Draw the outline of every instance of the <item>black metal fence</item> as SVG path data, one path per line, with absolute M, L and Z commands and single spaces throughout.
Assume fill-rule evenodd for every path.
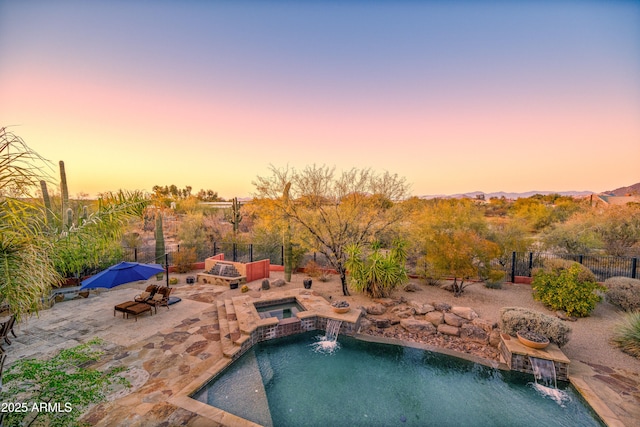
M 640 278 L 640 265 L 638 258 L 589 255 L 557 254 L 545 252 L 535 252 L 521 253 L 513 252 L 510 262 L 505 267 L 506 272 L 510 275 L 512 283 L 515 279 L 515 276 L 524 276 L 531 277 L 533 269 L 543 266 L 545 260 L 554 259 L 563 259 L 578 262 L 591 270 L 599 281 L 604 281 L 609 278 L 618 276 L 634 278 Z

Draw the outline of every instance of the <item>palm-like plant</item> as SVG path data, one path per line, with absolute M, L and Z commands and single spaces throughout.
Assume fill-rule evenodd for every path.
M 23 314 L 38 309 L 43 297 L 48 294 L 50 287 L 59 283 L 60 277 L 54 267 L 50 257 L 51 243 L 42 232 L 46 215 L 40 208 L 28 201 L 31 189 L 38 185 L 45 172 L 45 162 L 40 156 L 29 148 L 21 139 L 2 127 L 0 131 L 0 301 L 8 304 L 13 314 L 18 318 Z
M 376 242 L 372 245 L 370 253 L 365 257 L 362 252 L 362 247 L 358 245 L 350 245 L 346 248 L 347 258 L 346 266 L 350 277 L 350 283 L 355 290 L 363 292 L 373 298 L 379 298 L 389 296 L 394 289 L 407 281 L 408 275 L 405 267 L 406 255 L 406 242 L 397 239 L 390 251 L 383 251 L 380 244 Z

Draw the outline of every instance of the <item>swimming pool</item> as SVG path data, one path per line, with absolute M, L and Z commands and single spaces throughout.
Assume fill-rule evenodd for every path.
M 561 405 L 537 392 L 530 383 L 534 380 L 530 375 L 504 371 L 456 358 L 415 348 L 361 341 L 348 337 L 339 337 L 341 349 L 330 355 L 313 351 L 313 345 L 321 332 L 317 331 L 259 343 L 193 395 L 195 399 L 265 426 L 317 426 L 338 425 L 361 426 L 443 426 L 462 425 L 485 426 L 603 426 L 574 388 L 565 383 L 558 385 L 566 394 L 567 400 Z

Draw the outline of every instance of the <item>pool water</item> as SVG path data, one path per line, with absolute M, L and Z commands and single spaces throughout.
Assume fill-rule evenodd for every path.
M 268 305 L 260 307 L 257 306 L 256 308 L 261 318 L 275 317 L 279 320 L 286 319 L 292 317 L 297 313 L 305 310 L 294 299 L 293 301 L 280 304 L 276 304 Z
M 193 398 L 265 426 L 430 426 L 577 426 L 599 426 L 603 425 L 570 384 L 558 384 L 567 395 L 562 405 L 536 391 L 531 375 L 502 371 L 464 360 L 419 349 L 362 341 L 347 337 L 339 337 L 340 349 L 332 354 L 314 352 L 312 345 L 319 339 L 319 331 L 259 343 L 195 394 Z

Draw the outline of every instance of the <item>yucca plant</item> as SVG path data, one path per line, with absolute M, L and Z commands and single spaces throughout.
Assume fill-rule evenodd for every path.
M 356 290 L 364 293 L 373 298 L 379 298 L 389 296 L 394 289 L 409 280 L 405 266 L 406 256 L 406 245 L 404 241 L 397 240 L 390 251 L 383 251 L 378 241 L 372 244 L 371 251 L 368 255 L 363 256 L 362 246 L 356 245 L 350 245 L 346 247 L 347 258 L 346 265 L 349 275 L 351 286 Z
M 636 311 L 634 312 L 625 313 L 623 319 L 616 328 L 613 335 L 612 342 L 624 352 L 640 359 L 640 311 Z

